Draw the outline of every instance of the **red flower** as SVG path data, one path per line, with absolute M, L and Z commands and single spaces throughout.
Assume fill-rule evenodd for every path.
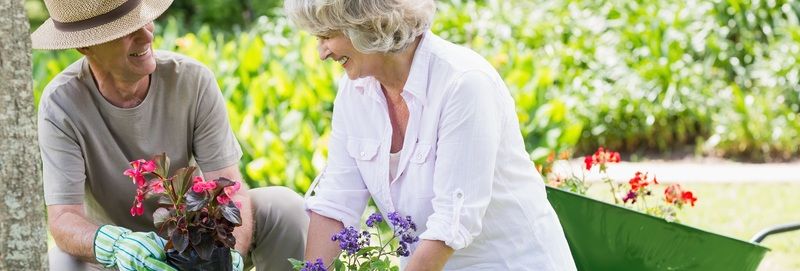
M 658 184 L 658 183 L 655 177 L 654 177 L 652 181 L 648 180 L 648 174 L 646 173 L 636 172 L 634 177 L 633 178 L 629 180 L 629 185 L 631 186 L 631 190 L 635 191 L 639 191 L 643 189 L 647 186 L 651 184 Z
M 681 195 L 681 199 L 685 202 L 686 202 L 690 203 L 693 208 L 697 199 L 697 198 L 693 196 L 693 193 L 689 191 L 684 191 Z
M 591 170 L 592 164 L 593 166 L 594 161 L 591 155 L 586 155 L 584 159 L 585 166 L 587 171 L 590 170 Z
M 691 206 L 694 206 L 697 199 L 691 191 L 685 190 L 678 184 L 674 184 L 667 187 L 664 192 L 665 196 L 665 201 L 668 203 L 678 205 L 679 207 L 686 203 L 691 204 Z
M 619 163 L 621 160 L 620 154 L 617 152 L 604 150 L 601 146 L 594 154 L 589 156 L 585 156 L 584 161 L 585 166 L 587 170 L 591 170 L 592 165 L 599 165 L 601 172 L 606 170 L 608 163 Z

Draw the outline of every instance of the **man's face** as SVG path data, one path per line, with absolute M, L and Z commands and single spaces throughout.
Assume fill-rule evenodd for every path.
M 136 81 L 154 72 L 156 67 L 155 58 L 152 50 L 152 46 L 154 27 L 152 21 L 140 29 L 128 35 L 112 41 L 97 45 L 85 48 L 79 50 L 92 61 L 94 72 L 106 73 L 110 73 L 115 80 Z

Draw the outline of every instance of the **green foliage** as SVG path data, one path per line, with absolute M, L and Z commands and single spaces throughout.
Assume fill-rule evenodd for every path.
M 532 158 L 540 165 L 549 153 L 570 150 L 579 155 L 600 146 L 628 153 L 669 152 L 682 147 L 695 147 L 698 153 L 742 158 L 757 161 L 783 160 L 797 157 L 800 132 L 800 26 L 798 22 L 798 3 L 792 0 L 770 1 L 662 1 L 650 2 L 619 0 L 505 1 L 496 0 L 476 1 L 440 1 L 432 31 L 444 38 L 474 49 L 488 59 L 506 81 L 516 102 L 521 130 Z M 332 104 L 341 69 L 334 63 L 319 61 L 314 38 L 291 27 L 283 17 L 261 17 L 243 31 L 218 32 L 222 27 L 200 27 L 185 34 L 184 21 L 173 17 L 159 24 L 157 48 L 176 51 L 197 59 L 213 69 L 227 101 L 231 123 L 245 153 L 241 168 L 251 186 L 285 185 L 297 191 L 305 191 L 325 162 Z M 34 83 L 37 102 L 42 88 L 62 69 L 80 56 L 75 50 L 56 53 L 40 51 L 34 53 Z M 220 18 L 241 17 L 219 8 Z
M 439 6 L 434 32 L 452 41 L 471 47 L 489 59 L 504 77 L 517 102 L 523 134 L 534 159 L 539 162 L 552 150 L 559 152 L 574 145 L 576 152 L 587 153 L 599 145 L 627 152 L 659 151 L 669 152 L 683 146 L 700 145 L 698 152 L 762 161 L 791 159 L 799 153 L 797 146 L 800 91 L 797 82 L 798 3 L 791 1 L 666 1 L 648 2 L 619 0 L 549 1 L 486 1 L 482 4 L 454 0 Z M 750 100 L 745 107 L 734 107 L 737 97 L 731 92 L 734 87 Z M 577 141 L 572 135 L 577 129 L 581 135 Z M 559 112 L 569 112 L 562 119 Z

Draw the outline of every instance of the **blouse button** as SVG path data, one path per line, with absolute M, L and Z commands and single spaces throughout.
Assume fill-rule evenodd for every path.
M 367 154 L 366 153 L 362 151 L 361 153 L 360 151 L 360 156 L 363 157 Z

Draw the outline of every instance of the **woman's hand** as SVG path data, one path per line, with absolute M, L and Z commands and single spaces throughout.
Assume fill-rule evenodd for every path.
M 433 240 L 423 240 L 412 255 L 408 265 L 405 270 L 408 271 L 434 271 L 443 270 L 445 264 L 454 252 L 454 250 L 448 246 L 443 241 Z

